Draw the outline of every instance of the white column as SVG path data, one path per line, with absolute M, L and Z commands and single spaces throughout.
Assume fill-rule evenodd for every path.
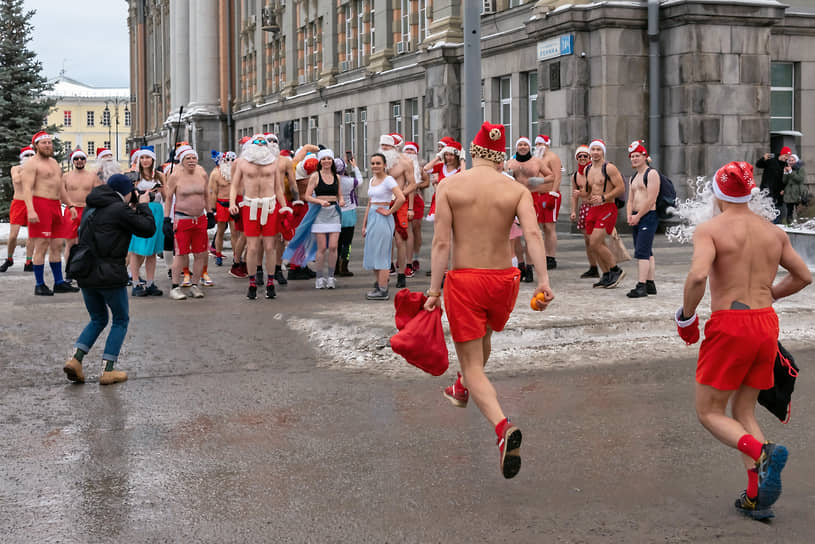
M 191 54 L 192 80 L 190 101 L 191 113 L 204 113 L 217 114 L 219 110 L 219 79 L 218 75 L 219 63 L 218 40 L 218 0 L 196 0 L 196 9 L 191 18 L 191 30 L 195 33 L 193 38 L 191 34 Z
M 169 116 L 171 120 L 177 113 L 179 106 L 189 104 L 189 76 L 190 72 L 189 55 L 189 0 L 172 0 L 170 4 L 170 74 L 171 84 L 170 95 L 171 99 Z
M 197 73 L 199 69 L 198 62 L 198 46 L 199 42 L 198 25 L 198 19 L 195 12 L 188 13 L 188 50 L 187 65 L 189 73 L 189 94 L 188 105 L 191 113 L 197 103 L 198 89 Z M 198 9 L 199 0 L 190 0 L 190 7 L 194 7 Z

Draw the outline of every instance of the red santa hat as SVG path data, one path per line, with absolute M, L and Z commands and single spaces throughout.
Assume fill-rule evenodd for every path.
M 394 145 L 398 146 L 402 145 L 404 141 L 403 137 L 400 134 L 396 133 L 391 133 L 390 135 L 393 139 L 395 143 Z
M 264 135 L 268 142 L 280 143 L 279 142 L 277 136 L 273 133 L 265 133 Z
M 589 150 L 593 147 L 600 147 L 603 151 L 604 155 L 606 152 L 606 146 L 603 140 L 599 139 L 595 139 L 591 141 L 589 145 Z
M 21 149 L 20 152 L 19 156 L 20 160 L 24 159 L 24 158 L 32 156 L 36 154 L 35 150 L 30 146 L 26 146 Z
M 532 145 L 530 139 L 524 136 L 523 136 L 519 138 L 518 139 L 515 144 L 515 147 L 516 151 L 519 144 L 520 143 L 525 142 L 531 149 Z
M 193 155 L 197 160 L 198 156 L 194 149 L 189 145 L 182 145 L 176 149 L 175 158 L 180 164 L 187 155 Z
M 333 160 L 335 158 L 333 150 L 327 148 L 319 151 L 317 155 L 318 160 L 322 160 L 322 159 L 327 157 L 332 159 Z
M 715 196 L 720 200 L 733 203 L 746 203 L 751 199 L 754 192 L 758 192 L 753 176 L 753 166 L 749 163 L 742 161 L 733 161 L 721 167 L 715 174 L 712 186 Z
M 445 146 L 439 153 L 442 158 L 445 153 L 450 153 L 460 158 L 462 154 L 462 144 L 450 138 Z
M 644 140 L 636 140 L 631 143 L 628 148 L 629 156 L 634 153 L 639 153 L 648 156 L 647 150 L 644 146 Z
M 104 148 L 97 148 L 96 150 L 96 154 L 97 160 L 99 160 L 107 156 L 113 156 L 112 152 L 108 149 Z
M 52 139 L 51 135 L 45 131 L 41 131 L 37 133 L 32 137 L 32 147 L 35 147 L 37 142 L 44 139 Z
M 406 151 L 411 150 L 416 153 L 418 153 L 419 147 L 419 145 L 415 142 L 406 142 L 403 150 Z
M 782 147 L 779 153 L 779 157 L 781 155 L 788 155 L 792 153 L 791 149 L 789 147 L 785 146 L 783 147 Z
M 578 146 L 578 147 L 575 152 L 575 157 L 576 159 L 579 154 L 584 153 L 588 154 L 589 152 L 589 148 L 586 144 Z
M 451 137 L 447 136 L 445 136 L 438 141 L 437 144 L 441 144 L 443 147 L 448 145 L 450 142 L 454 141 Z
M 535 143 L 536 145 L 540 143 L 541 143 L 548 147 L 551 147 L 551 139 L 549 136 L 545 135 L 537 135 L 535 139 Z
M 130 153 L 130 162 L 131 166 L 134 165 L 138 161 L 141 154 L 141 150 L 139 149 L 132 149 Z
M 499 163 L 504 161 L 506 157 L 505 148 L 505 129 L 503 125 L 484 122 L 475 137 L 470 147 L 470 153 L 473 158 L 481 158 L 495 163 Z
M 396 145 L 395 139 L 394 139 L 393 135 L 389 134 L 384 134 L 380 136 L 380 140 L 379 142 L 380 146 L 385 145 L 391 146 L 395 147 Z
M 280 155 L 285 157 L 289 157 L 291 156 L 291 152 L 287 149 L 284 149 L 280 151 Z
M 87 156 L 85 152 L 79 147 L 78 147 L 71 153 L 70 158 L 70 160 L 73 161 L 75 157 L 81 157 L 87 159 Z
M 243 146 L 245 144 L 250 141 L 250 136 L 243 136 L 239 141 L 239 145 Z

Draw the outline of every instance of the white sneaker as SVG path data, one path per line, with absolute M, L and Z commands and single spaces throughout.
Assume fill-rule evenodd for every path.
M 183 291 L 180 286 L 178 287 L 172 288 L 169 295 L 171 299 L 176 300 L 185 300 L 187 297 L 185 293 Z
M 331 289 L 337 288 L 336 287 L 336 282 L 334 277 L 328 277 L 326 280 L 326 285 L 325 283 L 326 288 Z
M 201 282 L 204 286 L 211 287 L 209 286 L 214 286 L 215 284 L 214 280 L 212 280 L 208 273 L 204 273 L 201 278 Z
M 190 292 L 192 297 L 195 298 L 204 298 L 204 293 L 198 285 L 193 284 L 190 288 Z
M 316 280 L 315 287 L 317 289 L 322 289 L 326 288 L 326 278 L 322 277 L 318 277 Z

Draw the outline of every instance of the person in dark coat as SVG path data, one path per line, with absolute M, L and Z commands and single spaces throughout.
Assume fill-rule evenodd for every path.
M 106 341 L 103 357 L 103 371 L 99 381 L 103 385 L 126 381 L 127 374 L 114 368 L 127 331 L 129 320 L 126 259 L 131 236 L 151 237 L 157 228 L 149 204 L 149 193 L 138 196 L 131 179 L 122 174 L 115 174 L 108 179 L 107 184 L 96 187 L 87 196 L 86 207 L 79 233 L 80 244 L 85 243 L 89 245 L 93 254 L 93 265 L 88 275 L 77 279 L 90 320 L 75 343 L 76 352 L 65 364 L 63 370 L 70 381 L 83 383 L 85 379 L 82 369 L 82 361 L 106 326 L 109 320 L 108 307 L 113 316 L 111 329 Z
M 781 212 L 784 210 L 783 201 L 784 180 L 783 175 L 784 170 L 787 165 L 787 160 L 791 153 L 791 148 L 784 146 L 780 151 L 776 158 L 769 153 L 765 153 L 755 164 L 756 167 L 763 169 L 760 189 L 767 189 L 774 202 L 776 208 Z M 780 212 L 774 223 L 779 223 L 782 221 Z

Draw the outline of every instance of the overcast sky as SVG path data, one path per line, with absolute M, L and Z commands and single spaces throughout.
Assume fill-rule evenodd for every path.
M 34 27 L 31 40 L 28 45 L 29 49 L 35 52 L 43 65 L 45 77 L 56 78 L 64 67 L 66 76 L 94 87 L 129 87 L 129 43 L 127 23 L 127 2 L 123 0 L 24 0 L 25 11 L 36 10 L 32 23 Z

